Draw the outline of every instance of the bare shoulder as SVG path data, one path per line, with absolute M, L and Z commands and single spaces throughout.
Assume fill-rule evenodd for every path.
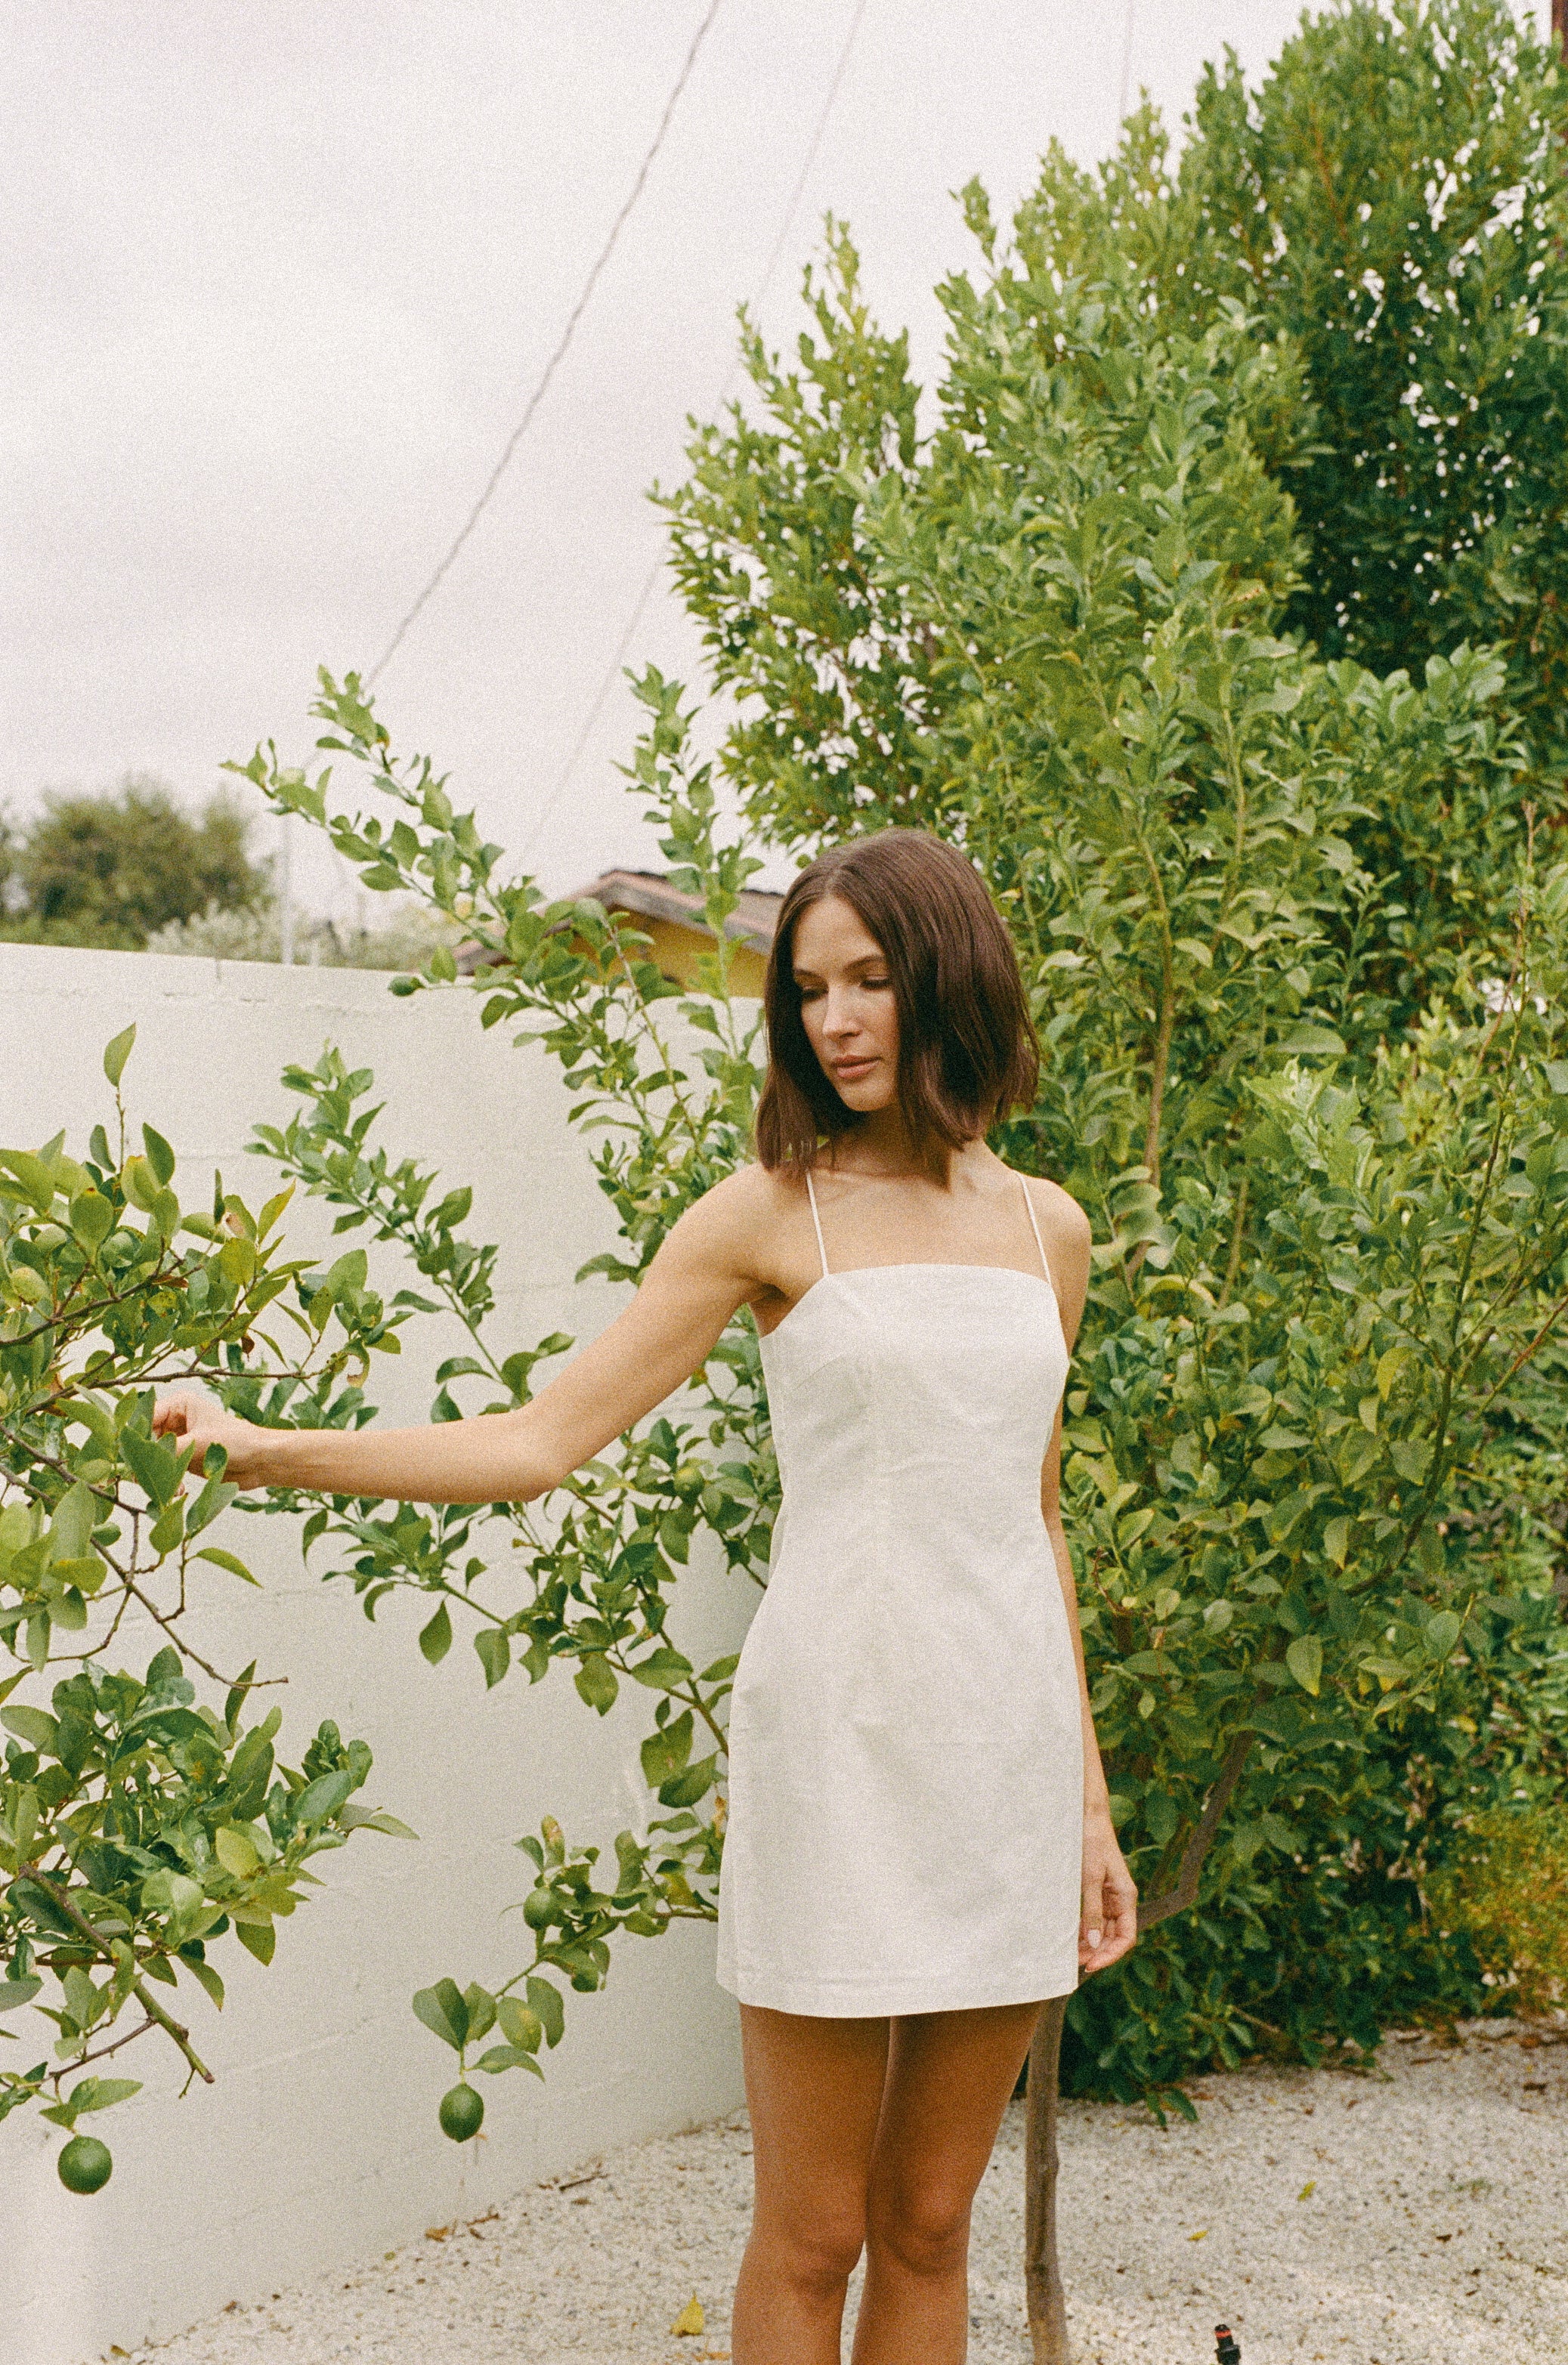
M 1026 1177 L 1025 1182 L 1042 1230 L 1054 1247 L 1059 1247 L 1065 1260 L 1087 1267 L 1092 1232 L 1089 1217 L 1077 1201 L 1061 1186 L 1047 1178 Z
M 748 1164 L 716 1183 L 685 1211 L 671 1232 L 666 1247 L 683 1260 L 689 1259 L 754 1280 L 767 1281 L 774 1244 L 804 1198 L 803 1186 L 758 1164 Z
M 1092 1227 L 1089 1217 L 1071 1195 L 1058 1184 L 1045 1178 L 1027 1177 L 1025 1183 L 1039 1226 L 1058 1300 L 1063 1328 L 1070 1349 L 1076 1337 L 1087 1298 L 1091 1267 Z

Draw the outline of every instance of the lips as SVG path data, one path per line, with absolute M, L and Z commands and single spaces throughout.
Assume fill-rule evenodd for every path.
M 833 1072 L 836 1080 L 843 1082 L 852 1082 L 863 1079 L 878 1064 L 874 1056 L 865 1059 L 836 1061 L 833 1062 Z

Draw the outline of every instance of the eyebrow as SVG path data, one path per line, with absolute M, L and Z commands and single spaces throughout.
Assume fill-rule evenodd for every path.
M 888 966 L 887 958 L 880 950 L 856 958 L 846 965 L 851 970 Z M 818 977 L 821 973 L 792 962 L 791 972 L 797 982 L 807 977 Z

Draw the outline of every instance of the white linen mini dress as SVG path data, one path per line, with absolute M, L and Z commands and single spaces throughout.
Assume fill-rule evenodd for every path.
M 907 1263 L 831 1271 L 808 1173 L 822 1276 L 761 1344 L 782 1486 L 770 1578 L 736 1667 L 730 1728 L 730 1788 L 719 1916 L 719 1981 L 743 2002 L 812 2016 L 884 2016 L 1035 2001 L 1076 1987 L 1082 1833 L 1082 1737 L 1078 1682 L 1068 1618 L 1040 1501 L 1041 1470 L 1068 1372 L 1068 1353 L 1034 1207 L 1023 1185 L 1042 1273 L 990 1266 Z

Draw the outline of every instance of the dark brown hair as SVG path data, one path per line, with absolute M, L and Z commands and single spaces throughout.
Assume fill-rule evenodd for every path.
M 886 958 L 899 1019 L 899 1102 L 913 1139 L 960 1148 L 1016 1105 L 1032 1105 L 1038 1082 L 1038 1051 L 1011 938 L 976 869 L 958 849 L 922 831 L 890 828 L 830 850 L 800 873 L 782 900 L 764 993 L 769 1063 L 756 1117 L 756 1145 L 763 1166 L 801 1172 L 811 1165 L 821 1136 L 835 1138 L 857 1122 L 810 1048 L 794 974 L 793 936 L 801 913 L 824 896 L 836 896 L 855 911 Z

